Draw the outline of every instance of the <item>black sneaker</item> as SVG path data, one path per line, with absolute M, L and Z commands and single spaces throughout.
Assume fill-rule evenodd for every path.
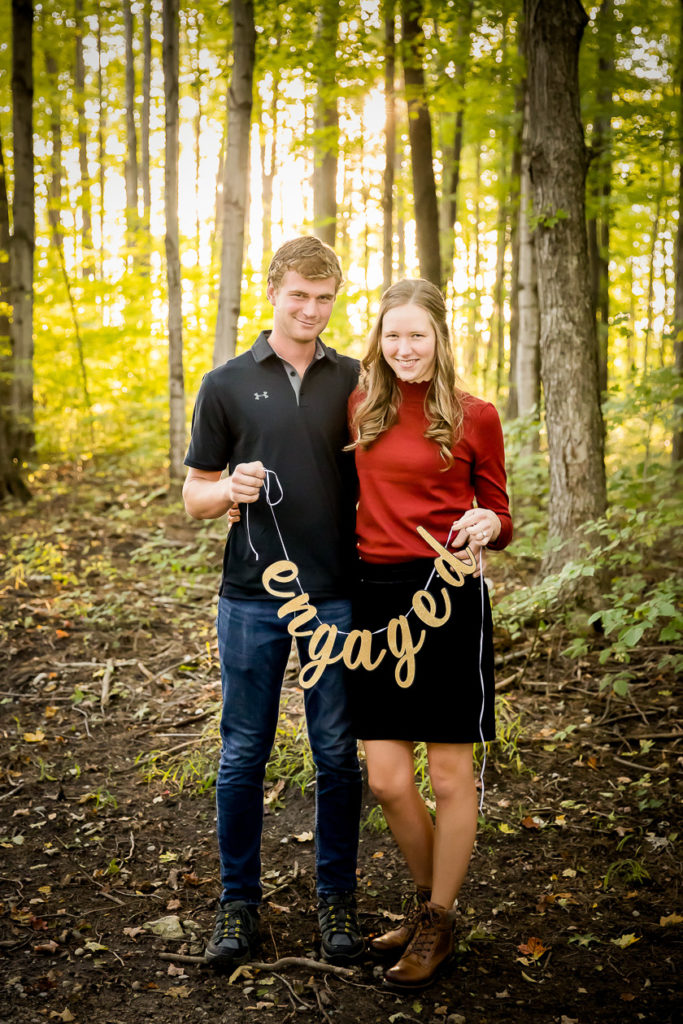
M 355 899 L 353 893 L 341 893 L 328 896 L 320 896 L 318 904 L 318 916 L 322 939 L 321 944 L 322 957 L 324 961 L 339 965 L 354 963 L 361 958 L 364 952 L 364 943 L 358 922 Z
M 216 970 L 227 970 L 242 964 L 250 958 L 259 941 L 258 928 L 258 912 L 256 908 L 248 905 L 243 901 L 233 901 L 220 906 L 212 937 L 205 950 L 205 961 Z

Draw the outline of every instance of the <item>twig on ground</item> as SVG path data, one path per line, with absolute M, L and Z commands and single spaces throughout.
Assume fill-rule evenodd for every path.
M 254 969 L 266 971 L 273 973 L 286 968 L 302 967 L 308 970 L 334 974 L 343 979 L 348 978 L 354 974 L 350 968 L 341 967 L 329 964 L 309 958 L 301 957 L 285 957 L 270 963 L 259 961 L 250 961 L 238 967 L 232 976 L 234 978 L 244 971 Z M 162 960 L 180 963 L 195 964 L 205 964 L 205 959 L 201 957 L 163 952 L 158 955 Z

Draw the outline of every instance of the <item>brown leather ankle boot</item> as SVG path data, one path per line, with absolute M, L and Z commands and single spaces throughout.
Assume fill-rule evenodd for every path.
M 429 900 L 430 892 L 429 887 L 417 886 L 412 906 L 399 926 L 383 934 L 372 939 L 369 944 L 372 953 L 378 956 L 385 957 L 393 956 L 398 957 L 406 947 L 412 938 L 421 916 L 422 910 Z
M 403 955 L 397 963 L 385 972 L 384 979 L 388 986 L 398 989 L 419 989 L 425 987 L 433 981 L 439 968 L 452 954 L 454 946 L 452 924 L 454 912 L 428 901 L 424 906 L 415 932 Z

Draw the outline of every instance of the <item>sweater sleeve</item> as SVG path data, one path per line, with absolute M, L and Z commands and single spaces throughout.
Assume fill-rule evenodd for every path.
M 507 491 L 503 434 L 500 419 L 496 408 L 490 403 L 484 403 L 473 425 L 473 437 L 474 459 L 472 468 L 473 482 L 478 507 L 489 509 L 496 513 L 501 523 L 501 530 L 497 539 L 489 544 L 490 549 L 501 550 L 511 542 L 513 530 Z

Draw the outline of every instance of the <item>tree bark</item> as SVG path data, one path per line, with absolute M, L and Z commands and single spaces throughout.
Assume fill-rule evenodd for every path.
M 674 311 L 674 363 L 675 373 L 679 378 L 683 377 L 683 0 L 679 1 L 680 29 L 678 67 L 678 153 L 679 168 L 678 189 L 678 220 L 676 236 Z M 683 472 L 683 397 L 676 400 L 672 450 L 672 459 L 678 476 Z
M 455 230 L 458 218 L 458 195 L 460 179 L 465 105 L 465 84 L 470 52 L 472 26 L 474 5 L 473 0 L 467 0 L 458 22 L 456 44 L 457 48 L 454 84 L 456 92 L 455 109 L 448 117 L 444 117 L 445 127 L 452 126 L 452 145 L 444 137 L 443 152 L 443 179 L 440 212 L 440 231 L 442 270 L 444 279 L 451 278 L 454 260 Z
M 610 213 L 612 163 L 611 112 L 613 104 L 611 82 L 614 71 L 614 35 L 613 0 L 602 0 L 597 18 L 600 47 L 596 93 L 598 110 L 595 118 L 592 139 L 593 160 L 590 170 L 592 178 L 591 195 L 593 210 L 588 220 L 588 236 L 592 299 L 598 349 L 600 392 L 606 394 L 608 382 Z
M 185 450 L 185 411 L 183 361 L 182 316 L 178 210 L 179 102 L 179 0 L 163 0 L 162 14 L 163 34 L 163 56 L 165 111 L 165 208 L 166 230 L 165 241 L 168 294 L 169 370 L 169 396 L 170 426 L 169 445 L 171 482 L 180 481 L 184 475 L 183 461 Z
M 62 244 L 62 227 L 61 223 L 62 201 L 62 178 L 61 95 L 59 81 L 59 72 L 57 62 L 53 54 L 48 51 L 45 55 L 47 77 L 50 87 L 49 97 L 50 115 L 49 119 L 51 144 L 50 165 L 50 176 L 48 184 L 48 218 L 54 243 L 60 249 Z
M 540 330 L 538 283 L 534 238 L 530 222 L 532 211 L 531 186 L 529 167 L 529 113 L 527 96 L 524 106 L 520 180 L 519 245 L 518 300 L 518 331 L 516 369 L 516 387 L 518 416 L 527 416 L 540 413 L 540 350 L 539 346 Z
M 23 480 L 18 460 L 14 455 L 14 429 L 11 400 L 13 372 L 9 314 L 11 289 L 9 208 L 8 202 L 2 144 L 0 138 L 0 502 L 11 495 L 25 502 L 31 495 Z
M 104 260 L 105 256 L 104 233 L 105 185 L 105 152 L 104 141 L 106 121 L 106 102 L 104 94 L 104 82 L 102 56 L 102 12 L 97 11 L 97 42 L 98 64 L 97 76 L 98 98 L 98 173 L 99 195 L 99 258 L 98 275 L 101 282 L 104 278 Z
M 218 307 L 214 350 L 214 365 L 220 365 L 235 354 L 240 307 L 246 209 L 247 203 L 249 156 L 249 139 L 253 98 L 253 77 L 255 53 L 255 34 L 253 0 L 232 0 L 234 59 L 227 103 L 228 111 L 227 151 L 223 187 L 222 250 Z
M 338 0 L 321 0 L 319 9 L 315 41 L 316 63 L 319 71 L 315 104 L 314 127 L 314 160 L 313 187 L 314 209 L 313 216 L 316 235 L 324 242 L 333 247 L 335 243 L 337 211 L 336 188 L 338 161 L 339 124 L 337 99 L 338 87 L 336 81 L 337 62 L 336 55 L 340 9 Z
M 541 331 L 541 372 L 545 398 L 550 470 L 549 536 L 561 542 L 543 563 L 548 571 L 562 566 L 575 550 L 577 529 L 604 514 L 606 503 L 603 421 L 601 416 L 596 343 L 590 292 L 585 213 L 585 186 L 587 156 L 580 114 L 578 80 L 578 52 L 587 17 L 578 0 L 525 0 L 530 121 L 530 171 L 534 209 Z
M 35 208 L 33 134 L 33 32 L 33 0 L 12 0 L 12 74 L 14 177 L 13 212 L 13 235 L 11 245 L 11 302 L 13 309 L 11 333 L 14 368 L 12 395 L 12 417 L 15 425 L 13 458 L 26 459 L 34 446 L 33 355 L 33 272 L 35 241 Z
M 402 28 L 402 44 L 401 48 L 408 114 L 418 255 L 421 276 L 439 287 L 443 287 L 439 246 L 439 218 L 433 164 L 432 133 L 431 118 L 427 103 L 423 68 L 424 52 L 424 36 L 420 21 L 422 14 L 422 0 L 401 0 Z
M 273 251 L 273 188 L 277 165 L 278 110 L 277 105 L 280 83 L 275 70 L 271 77 L 270 134 L 269 161 L 267 157 L 267 143 L 265 126 L 261 123 L 260 128 L 261 136 L 262 184 L 262 200 L 263 204 L 262 233 L 263 265 L 268 262 Z
M 83 277 L 87 278 L 92 270 L 92 222 L 90 184 L 87 149 L 87 124 L 85 114 L 85 69 L 83 47 L 83 0 L 75 0 L 74 14 L 76 26 L 75 63 L 74 72 L 75 102 L 78 126 L 78 144 L 80 179 L 81 236 L 83 253 L 81 271 Z
M 142 87 L 142 103 L 140 133 L 140 179 L 143 201 L 143 217 L 142 221 L 146 270 L 149 266 L 149 251 L 151 204 L 150 155 L 151 76 L 152 54 L 151 23 L 151 0 L 145 0 L 143 16 L 143 64 Z
M 135 73 L 133 43 L 134 26 L 130 0 L 123 0 L 125 40 L 125 96 L 126 118 L 126 148 L 125 171 L 127 243 L 129 254 L 129 264 L 131 264 L 137 241 L 137 233 L 139 225 L 138 198 L 138 179 L 137 136 L 135 120 Z
M 526 87 L 526 78 L 516 86 L 515 109 L 515 121 L 510 180 L 510 237 L 511 259 L 510 286 L 510 313 L 509 336 L 510 351 L 508 380 L 507 419 L 514 419 L 518 417 L 517 370 L 519 327 L 519 282 L 520 260 L 520 222 L 523 214 L 521 204 L 521 193 L 522 144 Z M 523 47 L 523 28 L 519 27 L 518 48 Z
M 383 0 L 385 71 L 384 80 L 385 118 L 385 164 L 383 176 L 382 208 L 383 212 L 383 292 L 391 286 L 393 274 L 393 199 L 396 153 L 396 112 L 395 79 L 396 48 L 395 35 L 395 0 Z

